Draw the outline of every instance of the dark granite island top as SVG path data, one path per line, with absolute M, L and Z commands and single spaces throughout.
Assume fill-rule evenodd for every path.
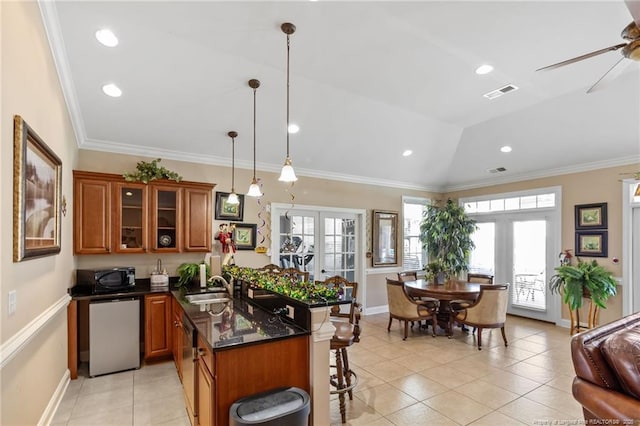
M 204 338 L 214 352 L 249 344 L 264 343 L 268 341 L 296 336 L 309 335 L 310 331 L 302 328 L 284 319 L 279 315 L 270 312 L 243 299 L 234 298 L 227 302 L 207 304 L 193 304 L 185 299 L 185 291 L 172 291 L 173 295 L 180 304 L 185 313 L 197 330 L 198 334 Z

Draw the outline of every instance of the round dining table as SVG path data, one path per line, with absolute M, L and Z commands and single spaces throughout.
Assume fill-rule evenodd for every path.
M 412 281 L 406 281 L 404 284 L 408 294 L 412 297 L 431 297 L 439 300 L 438 319 L 438 323 L 440 327 L 447 331 L 447 335 L 451 335 L 451 330 L 449 326 L 449 322 L 451 311 L 450 302 L 453 300 L 468 300 L 472 301 L 477 299 L 482 284 L 462 281 L 450 280 L 443 284 L 435 284 L 422 279 Z

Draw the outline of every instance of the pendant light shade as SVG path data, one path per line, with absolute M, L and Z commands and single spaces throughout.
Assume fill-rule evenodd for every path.
M 287 123 L 286 130 L 286 137 L 287 151 L 285 161 L 278 181 L 289 182 L 294 182 L 298 180 L 295 174 L 290 156 L 289 143 L 289 89 L 290 85 L 289 80 L 290 44 L 290 35 L 295 32 L 296 28 L 292 23 L 283 23 L 281 26 L 281 30 L 287 35 L 287 54 L 286 77 L 286 119 Z
M 238 134 L 234 131 L 228 132 L 228 136 L 231 137 L 232 143 L 232 175 L 231 192 L 227 199 L 227 204 L 239 204 L 239 198 L 235 192 L 234 186 L 235 164 L 235 138 Z
M 258 184 L 256 177 L 256 93 L 257 89 L 260 85 L 260 81 L 256 79 L 252 79 L 247 83 L 253 90 L 253 178 L 246 196 L 256 197 L 260 197 L 263 195 Z

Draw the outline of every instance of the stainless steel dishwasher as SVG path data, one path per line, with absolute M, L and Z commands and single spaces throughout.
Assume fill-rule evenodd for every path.
M 183 386 L 188 407 L 187 407 L 191 417 L 197 416 L 195 400 L 196 350 L 196 343 L 197 335 L 189 319 L 183 314 L 182 320 L 183 326 L 182 364 Z
M 91 377 L 140 367 L 140 299 L 114 299 L 94 301 L 89 304 L 89 376 Z

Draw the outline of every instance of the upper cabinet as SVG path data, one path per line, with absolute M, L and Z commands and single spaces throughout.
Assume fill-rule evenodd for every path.
M 214 184 L 190 182 L 177 182 L 165 180 L 152 181 L 148 184 L 126 182 L 120 175 L 79 171 L 74 171 L 74 254 L 143 253 L 207 252 L 211 250 L 212 227 L 212 192 Z

